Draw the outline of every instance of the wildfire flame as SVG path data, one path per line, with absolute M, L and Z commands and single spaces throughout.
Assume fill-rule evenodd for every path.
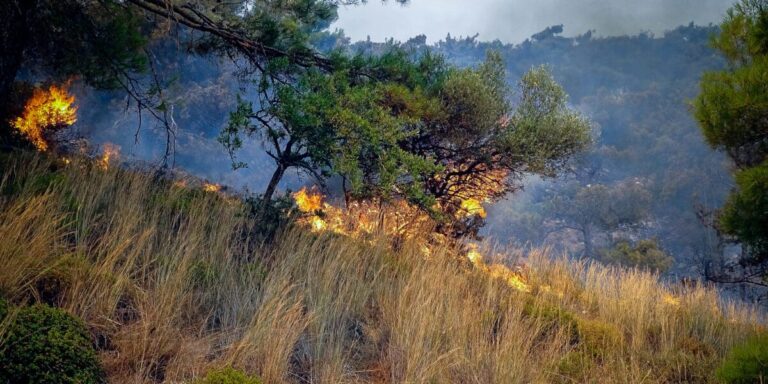
M 213 193 L 218 192 L 222 189 L 221 185 L 212 183 L 206 183 L 208 182 L 204 183 L 202 189 L 207 192 L 211 192 Z
M 110 143 L 105 143 L 102 148 L 102 155 L 97 161 L 100 168 L 106 171 L 110 168 L 110 164 L 114 159 L 119 158 L 120 152 L 120 146 Z
M 392 237 L 412 238 L 432 232 L 425 227 L 432 224 L 429 216 L 417 208 L 404 202 L 395 202 L 386 207 L 375 202 L 354 202 L 346 209 L 337 208 L 325 201 L 325 196 L 315 188 L 309 189 L 305 187 L 292 195 L 298 209 L 305 216 L 298 221 L 307 226 L 314 232 L 331 232 L 357 238 L 362 238 L 376 232 Z M 465 255 L 475 268 L 504 281 L 511 287 L 522 292 L 532 292 L 531 286 L 522 274 L 500 264 L 489 265 L 485 264 L 483 255 L 476 244 L 468 244 Z M 484 218 L 486 214 L 480 199 L 470 198 L 462 201 L 461 205 L 462 211 L 455 213 L 461 217 L 476 215 Z M 431 245 L 425 239 L 421 248 L 423 256 L 428 257 L 432 254 Z
M 500 279 L 506 283 L 512 288 L 521 292 L 530 293 L 533 289 L 525 277 L 520 273 L 515 271 L 504 265 L 500 264 L 487 265 L 484 261 L 484 256 L 479 250 L 477 244 L 467 244 L 468 249 L 466 256 L 475 267 L 492 277 Z
M 45 137 L 45 131 L 64 128 L 73 124 L 77 121 L 77 108 L 73 104 L 76 98 L 69 94 L 66 88 L 53 85 L 46 89 L 35 89 L 32 96 L 27 102 L 22 116 L 11 122 L 12 126 L 25 136 L 40 152 L 48 150 L 49 144 Z
M 293 194 L 293 197 L 300 211 L 304 213 L 312 213 L 318 211 L 322 209 L 324 199 L 322 195 L 316 191 L 309 192 L 306 187 Z
M 461 202 L 462 216 L 469 216 L 476 215 L 482 218 L 487 218 L 487 213 L 481 203 L 481 202 L 474 198 L 469 198 Z
M 679 306 L 681 301 L 680 298 L 668 293 L 664 293 L 662 296 L 662 302 L 668 305 L 677 307 L 678 306 Z
M 298 221 L 305 224 L 315 232 L 329 231 L 335 233 L 358 238 L 363 238 L 375 233 L 383 234 L 391 237 L 410 238 L 425 232 L 425 227 L 431 225 L 430 218 L 417 208 L 404 202 L 394 202 L 390 204 L 381 204 L 377 201 L 353 202 L 345 209 L 335 207 L 325 201 L 325 196 L 314 187 L 310 189 L 305 187 L 292 195 L 298 209 L 305 216 Z

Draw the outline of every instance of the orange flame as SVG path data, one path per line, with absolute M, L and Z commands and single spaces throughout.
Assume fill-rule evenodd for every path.
M 472 243 L 467 245 L 468 249 L 466 256 L 475 267 L 494 278 L 500 279 L 507 283 L 510 287 L 521 292 L 530 293 L 532 290 L 531 286 L 527 281 L 523 274 L 517 272 L 504 265 L 500 264 L 487 265 L 484 261 L 484 256 L 479 250 L 477 244 Z
M 365 237 L 374 233 L 380 233 L 395 237 L 403 237 L 408 238 L 424 232 L 417 229 L 429 225 L 429 217 L 415 207 L 403 202 L 395 202 L 391 204 L 381 204 L 377 201 L 359 202 L 354 202 L 346 209 L 338 208 L 326 202 L 324 196 L 315 188 L 309 189 L 305 187 L 292 195 L 299 211 L 305 215 L 299 222 L 308 225 L 314 232 L 328 231 L 353 237 Z
M 207 192 L 218 192 L 222 189 L 221 185 L 212 183 L 206 183 L 203 183 L 203 190 Z
M 374 233 L 379 233 L 387 236 L 422 240 L 421 251 L 425 257 L 431 257 L 433 242 L 445 244 L 445 239 L 436 235 L 428 238 L 422 236 L 432 233 L 431 228 L 426 228 L 434 223 L 427 213 L 403 201 L 396 201 L 386 205 L 373 201 L 351 203 L 347 209 L 338 208 L 325 202 L 325 196 L 314 187 L 310 189 L 305 187 L 292 195 L 299 211 L 305 215 L 298 222 L 305 225 L 314 232 L 331 232 L 347 236 L 364 239 Z M 523 292 L 531 292 L 532 288 L 524 274 L 500 264 L 487 265 L 484 261 L 484 257 L 476 244 L 468 244 L 465 255 L 475 268 L 494 278 L 500 279 L 514 289 Z M 490 200 L 485 191 L 477 191 L 476 195 L 460 200 L 460 209 L 453 213 L 459 219 L 472 216 L 487 217 L 482 203 Z M 499 177 L 507 176 L 500 173 Z
M 112 161 L 120 156 L 120 146 L 110 143 L 105 143 L 102 148 L 102 154 L 101 158 L 97 160 L 99 167 L 103 170 L 108 170 Z
M 324 198 L 321 194 L 314 190 L 310 191 L 305 187 L 292 195 L 300 211 L 304 213 L 312 213 L 318 211 L 322 208 Z
M 461 204 L 461 215 L 466 216 L 471 216 L 476 215 L 482 218 L 487 218 L 487 213 L 481 203 L 481 202 L 474 198 L 470 198 L 462 201 Z
M 22 116 L 15 119 L 11 124 L 22 134 L 41 152 L 48 150 L 49 144 L 45 137 L 45 131 L 59 129 L 72 125 L 77 121 L 77 107 L 73 106 L 76 97 L 69 94 L 66 88 L 53 85 L 46 90 L 36 89 L 26 105 Z

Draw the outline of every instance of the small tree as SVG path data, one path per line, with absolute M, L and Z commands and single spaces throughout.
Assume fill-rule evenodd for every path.
M 626 240 L 622 240 L 615 243 L 612 248 L 602 250 L 599 256 L 599 260 L 608 264 L 614 264 L 632 268 L 637 268 L 652 271 L 658 273 L 663 273 L 669 270 L 673 266 L 674 259 L 660 248 L 655 239 L 640 240 L 635 245 Z
M 431 87 L 440 105 L 440 114 L 433 116 L 420 127 L 417 135 L 408 138 L 404 145 L 408 150 L 434 160 L 440 171 L 427 176 L 425 183 L 430 194 L 453 220 L 442 226 L 442 231 L 454 237 L 476 235 L 483 217 L 466 213 L 467 208 L 483 202 L 495 201 L 518 189 L 523 176 L 529 174 L 553 176 L 562 171 L 571 156 L 584 149 L 591 142 L 589 121 L 576 112 L 567 108 L 567 95 L 544 67 L 534 68 L 521 78 L 514 100 L 507 85 L 503 61 L 497 53 L 490 52 L 485 62 L 476 68 L 462 69 L 450 69 L 435 82 L 439 85 Z
M 614 231 L 622 228 L 630 229 L 639 225 L 649 212 L 650 194 L 639 180 L 629 180 L 614 185 L 590 184 L 585 186 L 575 185 L 569 193 L 553 197 L 549 202 L 547 207 L 548 215 L 555 218 L 554 229 L 570 229 L 578 231 L 582 238 L 585 257 L 597 257 L 595 249 L 595 238 L 599 233 Z

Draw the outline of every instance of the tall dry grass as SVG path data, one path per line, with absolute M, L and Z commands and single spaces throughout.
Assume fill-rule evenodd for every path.
M 111 382 L 187 382 L 212 368 L 229 364 L 261 376 L 266 383 L 496 383 L 595 382 L 606 383 L 713 382 L 713 372 L 730 346 L 763 329 L 759 311 L 720 299 L 711 287 L 668 287 L 651 274 L 553 258 L 541 249 L 528 253 L 530 293 L 521 292 L 454 257 L 451 249 L 436 250 L 426 259 L 414 243 L 393 252 L 386 241 L 362 242 L 331 235 L 314 235 L 298 229 L 286 232 L 271 245 L 254 247 L 250 222 L 239 199 L 179 186 L 146 173 L 115 169 L 105 171 L 80 158 L 66 165 L 51 159 L 20 153 L 0 157 L 0 295 L 16 303 L 48 302 L 86 319 Z

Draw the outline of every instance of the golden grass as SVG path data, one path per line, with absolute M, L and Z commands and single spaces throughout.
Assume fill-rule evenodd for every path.
M 394 253 L 384 242 L 370 244 L 332 235 L 315 235 L 299 229 L 286 232 L 270 246 L 254 247 L 241 201 L 213 192 L 177 186 L 144 173 L 95 167 L 82 158 L 65 165 L 50 159 L 17 153 L 0 159 L 0 295 L 18 304 L 41 301 L 57 305 L 83 318 L 90 327 L 111 382 L 185 382 L 204 374 L 210 368 L 231 365 L 259 375 L 268 383 L 498 383 L 597 382 L 603 383 L 714 382 L 713 372 L 732 345 L 763 329 L 759 311 L 720 299 L 714 289 L 703 287 L 674 288 L 663 284 L 652 274 L 551 258 L 546 250 L 532 250 L 527 258 L 532 292 L 521 292 L 469 264 L 457 261 L 450 249 L 434 250 L 429 260 L 423 257 L 418 244 L 407 244 Z

